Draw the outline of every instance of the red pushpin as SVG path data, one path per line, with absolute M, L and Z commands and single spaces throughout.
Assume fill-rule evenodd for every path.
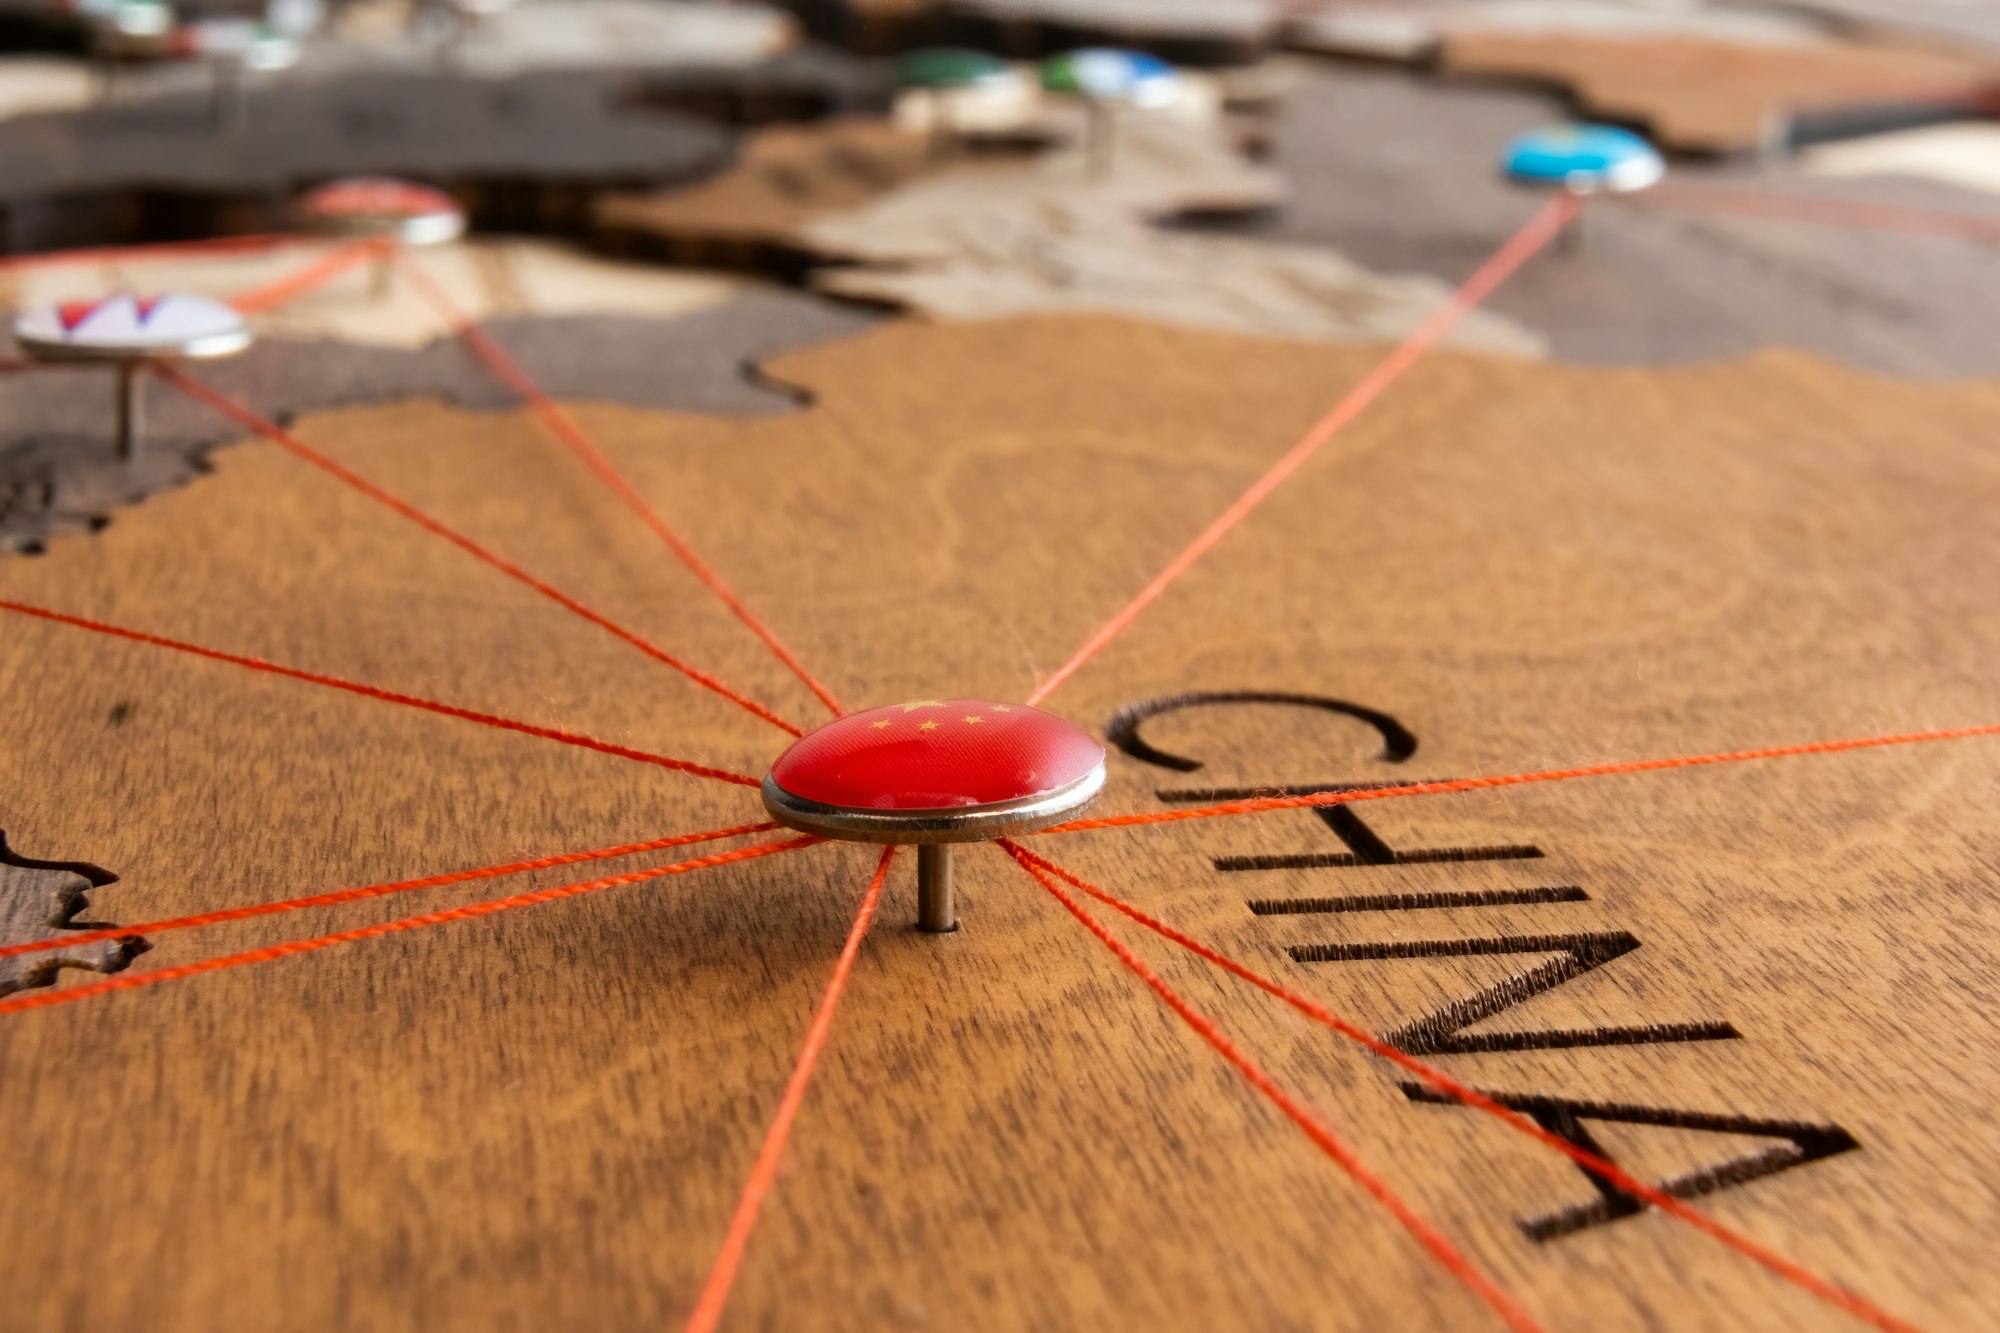
M 298 201 L 297 210 L 305 225 L 321 234 L 379 242 L 381 248 L 374 262 L 373 290 L 376 296 L 386 295 L 394 259 L 390 247 L 434 246 L 456 240 L 466 231 L 467 215 L 453 197 L 423 185 L 390 178 L 361 177 L 336 180 L 310 191 Z
M 914 701 L 847 715 L 805 736 L 780 755 L 761 785 L 765 805 L 775 819 L 792 828 L 834 839 L 917 846 L 919 854 L 919 928 L 946 933 L 957 928 L 949 844 L 989 840 L 1033 831 L 1063 821 L 1093 800 L 1106 781 L 1105 751 L 1090 735 L 1063 718 L 1026 705 L 958 699 Z

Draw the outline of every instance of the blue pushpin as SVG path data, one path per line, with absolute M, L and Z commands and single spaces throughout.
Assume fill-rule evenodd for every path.
M 1565 189 L 1580 197 L 1602 193 L 1639 191 L 1657 184 L 1665 176 L 1665 162 L 1657 150 L 1642 136 L 1615 126 L 1586 124 L 1560 126 L 1526 133 L 1512 140 L 1502 153 L 1502 170 L 1511 180 L 1531 186 Z M 1575 224 L 1565 233 L 1564 249 L 1581 248 L 1584 213 L 1579 210 Z
M 1182 95 L 1181 78 L 1172 65 L 1147 53 L 1107 48 L 1084 48 L 1051 58 L 1040 67 L 1040 81 L 1045 92 L 1081 98 L 1089 112 L 1089 156 L 1095 176 L 1108 173 L 1111 162 L 1111 108 L 1118 106 L 1155 109 L 1172 106 Z

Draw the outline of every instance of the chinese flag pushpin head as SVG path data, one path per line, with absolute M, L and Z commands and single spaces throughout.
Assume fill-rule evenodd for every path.
M 919 846 L 920 924 L 935 931 L 955 928 L 946 844 L 988 840 L 1043 828 L 1068 818 L 1096 797 L 1106 778 L 1104 750 L 1089 734 L 1059 716 L 1026 705 L 962 699 L 912 701 L 850 714 L 809 733 L 781 754 L 761 786 L 765 805 L 776 820 L 796 829 L 834 839 Z

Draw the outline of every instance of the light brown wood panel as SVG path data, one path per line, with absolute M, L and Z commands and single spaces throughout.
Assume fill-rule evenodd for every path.
M 871 849 L 827 847 L 0 1019 L 1 1191 L 21 1209 L 0 1262 L 0 1329 L 636 1329 L 686 1317 L 874 859 Z M 1668 371 L 1591 369 L 1442 354 L 1425 361 L 1050 701 L 1098 730 L 1122 707 L 1187 691 L 1296 691 L 1391 713 L 1418 741 L 1400 763 L 1353 717 L 1280 705 L 1182 709 L 1147 721 L 1144 739 L 1205 766 L 1177 773 L 1115 753 L 1105 811 L 1165 809 L 1161 789 L 1445 777 L 1995 720 L 1996 385 L 1897 383 L 1792 354 Z M 1299 963 L 1288 948 L 1629 934 L 1636 948 L 1475 1025 L 1476 1034 L 1727 1023 L 1735 1039 L 1437 1055 L 1452 1073 L 1497 1093 L 1785 1122 L 1850 1135 L 1856 1146 L 1702 1199 L 1714 1215 L 1931 1329 L 1981 1329 L 1995 1320 L 1994 888 L 2000 743 L 1964 742 L 1358 806 L 1370 830 L 1400 850 L 1529 844 L 1538 859 L 1223 872 L 1214 858 L 1347 851 L 1308 811 L 1037 839 L 1041 851 L 1379 1031 L 1542 967 L 1550 953 Z M 908 859 L 897 869 L 741 1275 L 729 1328 L 1484 1328 L 1491 1318 L 997 851 L 964 855 L 964 930 L 943 939 L 915 933 Z M 577 419 L 851 705 L 952 692 L 1021 698 L 1381 354 L 1076 317 L 886 328 L 771 363 L 812 406 L 752 421 L 579 404 Z M 748 792 L 11 617 L 0 622 L 0 825 L 17 846 L 117 873 L 91 912 L 124 922 L 735 822 L 758 811 Z M 215 473 L 0 571 L 1 594 L 759 773 L 786 738 L 261 444 L 218 452 Z M 1472 1112 L 1409 1101 L 1391 1070 L 1185 955 L 1139 940 L 1152 962 L 1555 1330 L 1838 1328 L 1828 1309 L 1673 1220 L 1641 1214 L 1538 1244 L 1517 1224 L 1596 1197 L 1573 1166 Z M 525 416 L 414 403 L 311 415 L 299 427 L 315 444 L 798 718 L 810 698 Z M 586 876 L 576 870 L 160 936 L 138 970 Z M 1698 1172 L 1774 1139 L 1596 1124 L 1600 1143 L 1663 1179 Z M 1559 888 L 1584 900 L 1260 917 L 1249 900 Z
M 1569 93 L 1588 115 L 1642 123 L 1662 144 L 1699 153 L 1749 150 L 1761 144 L 1774 118 L 1797 112 L 1884 104 L 1917 104 L 1982 95 L 1996 84 L 1996 65 L 1978 57 L 1851 43 L 1758 46 L 1690 37 L 1652 36 L 1644 40 L 1575 33 L 1477 31 L 1446 35 L 1438 55 L 1441 68 L 1454 74 L 1529 80 L 1556 85 Z

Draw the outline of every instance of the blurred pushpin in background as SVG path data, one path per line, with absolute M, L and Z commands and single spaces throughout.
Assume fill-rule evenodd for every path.
M 25 309 L 16 320 L 14 333 L 23 350 L 38 360 L 97 363 L 116 368 L 116 445 L 119 458 L 129 461 L 136 455 L 141 436 L 141 375 L 148 364 L 181 359 L 213 359 L 237 354 L 250 347 L 254 336 L 240 313 L 231 306 L 205 297 L 185 294 L 146 296 L 123 294 L 100 300 L 69 302 Z
M 109 102 L 117 94 L 121 75 L 127 65 L 169 58 L 174 52 L 175 35 L 180 24 L 172 7 L 157 0 L 86 0 L 79 8 L 88 25 L 91 52 L 97 66 L 99 100 Z
M 307 193 L 298 203 L 298 215 L 306 228 L 323 235 L 379 242 L 379 251 L 373 263 L 372 292 L 379 297 L 387 293 L 396 249 L 444 244 L 462 236 L 467 226 L 466 216 L 456 201 L 444 193 L 419 184 L 388 178 L 351 178 L 331 182 Z
M 1502 154 L 1502 170 L 1512 180 L 1535 187 L 1565 189 L 1582 200 L 1596 194 L 1632 192 L 1649 188 L 1663 179 L 1666 169 L 1662 156 L 1646 139 L 1630 131 L 1612 126 L 1585 124 L 1537 130 L 1521 135 L 1509 143 Z M 1588 208 L 1580 208 L 1558 244 L 1569 254 L 1583 249 Z
M 897 62 L 900 87 L 922 97 L 922 108 L 930 137 L 930 155 L 936 160 L 957 146 L 967 120 L 965 102 L 996 95 L 1003 97 L 1026 88 L 1026 80 L 1007 62 L 978 51 L 953 48 L 930 48 L 907 53 Z
M 239 130 L 245 121 L 248 95 L 247 80 L 254 75 L 287 69 L 297 64 L 301 54 L 300 43 L 293 37 L 260 20 L 221 18 L 199 20 L 178 31 L 177 44 L 184 54 L 204 61 L 211 71 L 213 122 L 218 130 Z
M 1039 78 L 1045 92 L 1082 99 L 1088 116 L 1087 153 L 1093 176 L 1102 178 L 1112 170 L 1115 151 L 1115 118 L 1118 108 L 1160 109 L 1174 105 L 1181 96 L 1181 80 L 1174 68 L 1159 58 L 1140 52 L 1101 48 L 1085 48 L 1054 57 L 1042 64 Z

